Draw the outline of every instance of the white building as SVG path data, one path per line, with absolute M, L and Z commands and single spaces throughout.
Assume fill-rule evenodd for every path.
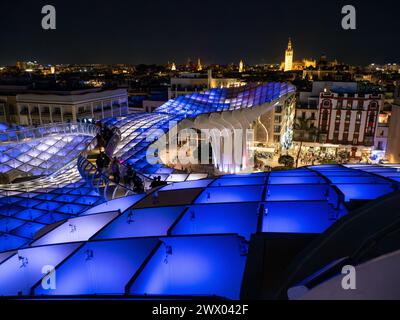
M 168 90 L 168 99 L 173 99 L 181 95 L 204 91 L 204 90 L 214 88 L 222 88 L 237 87 L 246 84 L 234 78 L 213 78 L 212 75 L 211 70 L 209 70 L 207 75 L 199 73 L 182 72 L 178 77 L 171 78 L 171 84 Z
M 129 113 L 128 102 L 128 95 L 126 89 L 112 89 L 108 90 L 96 89 L 88 89 L 86 90 L 62 91 L 33 91 L 25 93 L 18 93 L 15 97 L 15 107 L 9 117 L 12 122 L 24 125 L 40 125 L 48 123 L 66 122 L 69 121 L 75 122 L 79 119 L 93 119 L 97 120 L 109 117 L 120 116 Z

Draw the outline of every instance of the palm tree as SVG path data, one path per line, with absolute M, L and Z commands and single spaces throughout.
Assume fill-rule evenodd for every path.
M 299 139 L 300 141 L 300 146 L 297 154 L 296 161 L 296 168 L 298 167 L 298 163 L 302 148 L 303 144 L 303 142 L 311 141 L 315 142 L 318 132 L 317 128 L 309 126 L 311 119 L 302 118 L 298 118 L 296 124 L 295 122 L 294 128 L 296 131 L 300 133 Z

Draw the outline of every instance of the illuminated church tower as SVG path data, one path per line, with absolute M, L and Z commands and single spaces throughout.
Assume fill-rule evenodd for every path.
M 203 66 L 202 66 L 200 58 L 198 60 L 197 67 L 197 71 L 202 71 L 203 70 Z
M 293 51 L 291 39 L 289 37 L 288 47 L 285 53 L 285 62 L 284 71 L 291 71 L 293 68 Z
M 245 72 L 244 71 L 244 64 L 243 60 L 240 60 L 239 67 L 239 73 Z

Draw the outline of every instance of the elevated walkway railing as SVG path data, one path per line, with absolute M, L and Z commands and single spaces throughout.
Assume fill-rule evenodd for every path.
M 99 132 L 99 128 L 95 125 L 91 124 L 79 123 L 60 123 L 58 124 L 51 124 L 42 126 L 35 128 L 29 128 L 22 130 L 14 130 L 0 131 L 0 144 L 14 143 L 18 143 L 22 141 L 26 141 L 31 140 L 45 138 L 43 137 L 59 134 L 79 134 L 92 136 L 94 137 Z
M 110 178 L 108 171 L 104 172 L 100 172 L 94 162 L 97 154 L 93 152 L 96 146 L 92 145 L 86 152 L 82 152 L 79 157 L 77 163 L 78 170 L 80 174 L 89 186 L 93 187 L 107 201 L 139 193 L 138 191 L 131 187 L 122 183 L 117 183 Z M 114 128 L 114 134 L 108 142 L 105 148 L 106 155 L 112 160 L 114 152 L 121 140 L 121 133 L 118 128 Z M 153 180 L 137 172 L 135 173 L 143 181 L 143 188 L 140 192 L 144 192 L 150 189 L 150 186 Z M 120 172 L 121 180 L 124 181 L 124 174 L 128 168 L 122 164 L 120 166 Z M 96 144 L 98 140 L 94 139 L 91 143 Z
M 97 167 L 88 160 L 85 156 L 81 155 L 78 159 L 78 169 L 81 175 L 89 185 L 95 189 L 99 194 L 103 196 L 105 200 L 109 201 L 115 199 L 139 193 L 129 186 L 125 185 L 121 183 L 117 183 L 110 178 L 108 174 L 100 172 Z M 148 179 L 143 181 L 144 185 L 144 191 L 150 189 L 151 180 Z
M 111 160 L 112 156 L 113 157 L 114 152 L 118 145 L 121 140 L 121 133 L 119 129 L 117 128 L 114 129 L 114 134 L 108 143 L 105 149 L 105 152 Z

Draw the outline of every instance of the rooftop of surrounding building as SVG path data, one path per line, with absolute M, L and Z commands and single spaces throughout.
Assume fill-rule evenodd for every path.
M 96 93 L 105 92 L 113 90 L 126 90 L 125 88 L 107 87 L 100 88 L 86 87 L 52 86 L 47 88 L 38 88 L 34 86 L 30 85 L 0 85 L 0 95 L 13 96 L 24 94 L 46 95 L 69 96 L 83 95 L 92 93 Z

